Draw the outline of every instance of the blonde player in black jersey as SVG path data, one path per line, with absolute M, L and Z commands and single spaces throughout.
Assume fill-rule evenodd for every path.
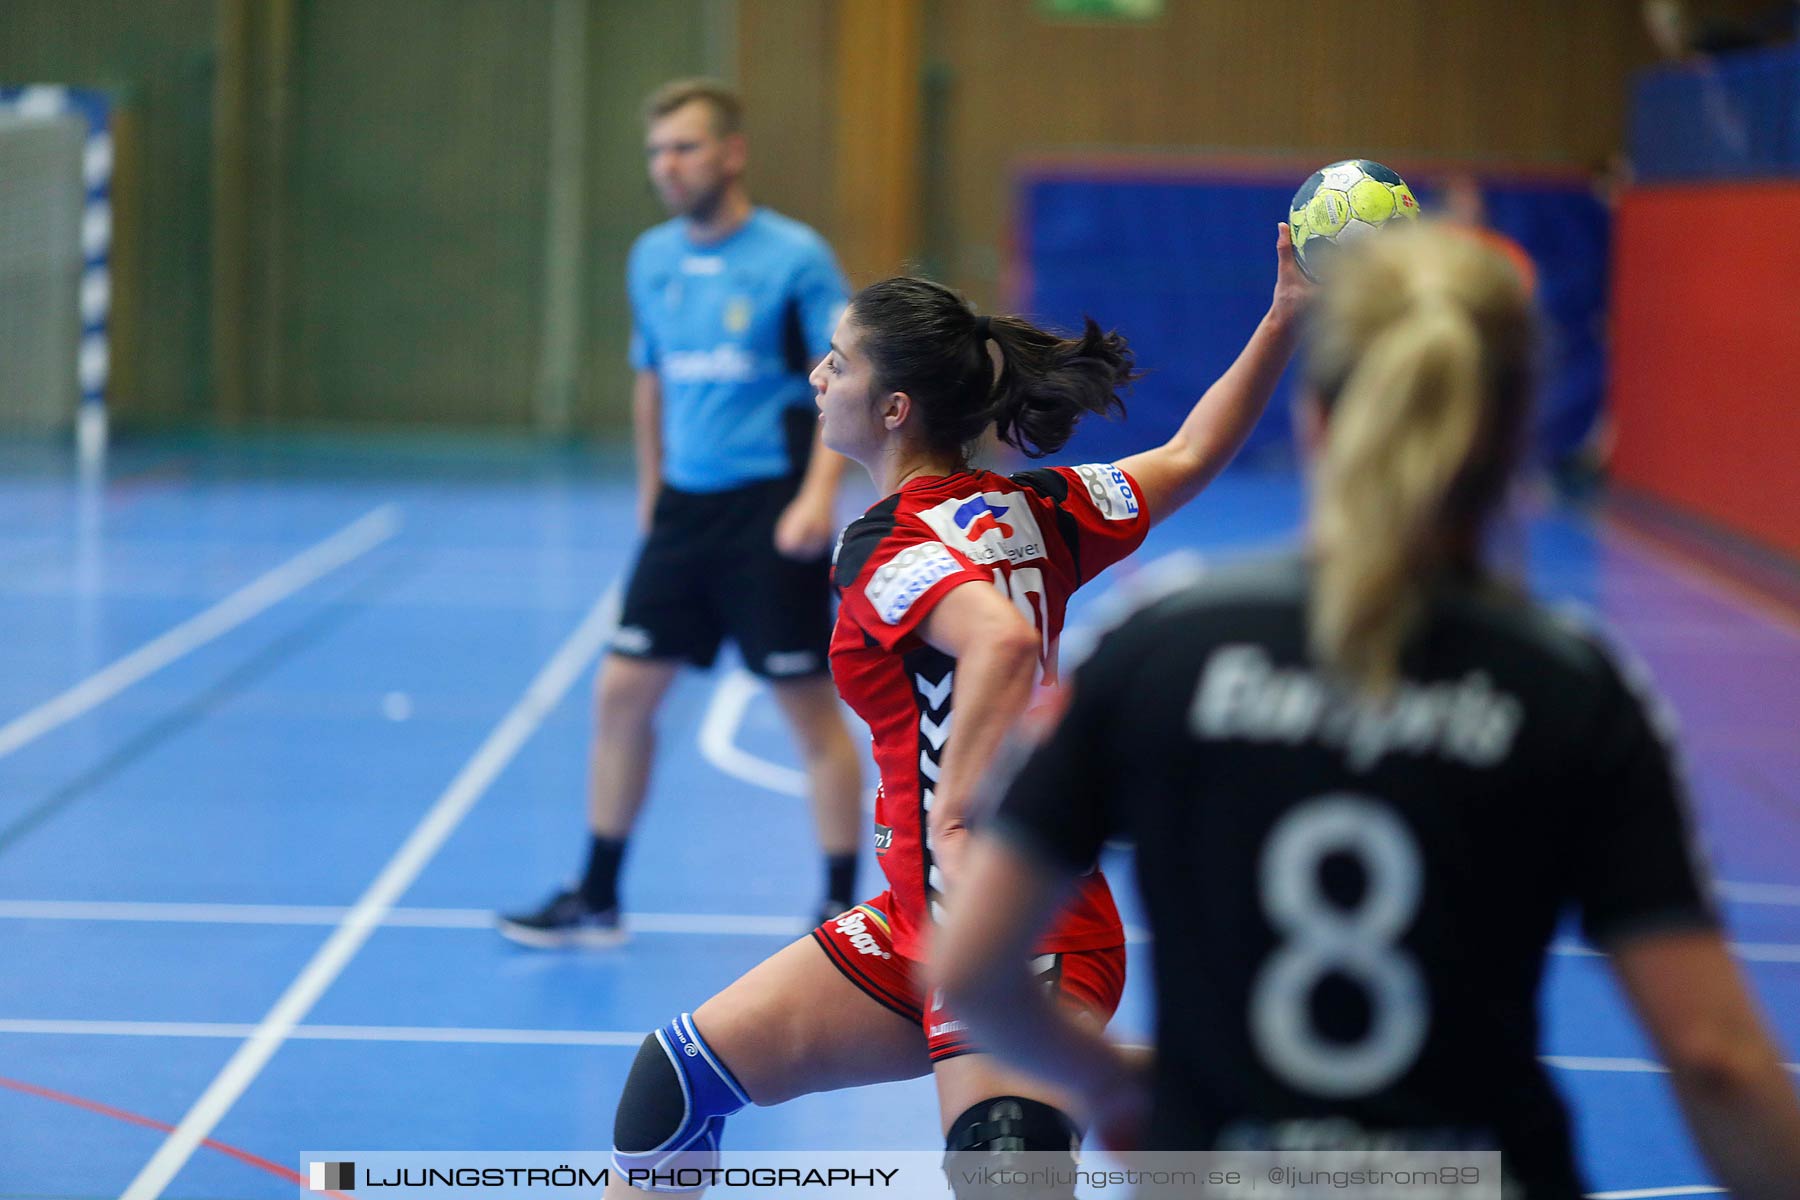
M 1483 529 L 1501 502 L 1528 414 L 1532 322 L 1528 302 L 1507 262 L 1469 240 L 1430 228 L 1370 240 L 1324 288 L 1309 346 L 1309 397 L 1301 424 L 1314 466 L 1307 554 L 1219 576 L 1159 602 L 1110 634 L 1078 674 L 1057 728 L 1020 771 L 974 847 L 932 967 L 975 1044 L 1081 1096 L 1112 1143 L 1157 1150 L 1293 1147 L 1329 1127 L 1352 1144 L 1501 1150 L 1506 1177 L 1528 1200 L 1572 1200 L 1582 1193 L 1564 1108 L 1538 1059 L 1537 992 L 1547 947 L 1563 911 L 1576 911 L 1667 1063 L 1687 1122 L 1720 1181 L 1742 1200 L 1800 1197 L 1800 1102 L 1717 924 L 1658 705 L 1600 642 L 1498 582 L 1484 561 Z M 1018 966 L 1070 882 L 1118 834 L 1136 841 L 1138 880 L 1152 925 L 1158 1013 L 1155 1058 L 1149 1067 L 1054 1008 Z

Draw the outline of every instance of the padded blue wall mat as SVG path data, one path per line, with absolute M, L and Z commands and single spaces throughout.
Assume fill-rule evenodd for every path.
M 1095 168 L 1024 173 L 1019 182 L 1019 309 L 1058 326 L 1076 329 L 1085 313 L 1128 336 L 1146 373 L 1128 398 L 1126 423 L 1087 422 L 1069 453 L 1078 458 L 1111 459 L 1147 447 L 1172 433 L 1195 399 L 1230 364 L 1266 309 L 1274 277 L 1274 232 L 1304 171 L 1247 173 L 1210 171 L 1202 164 L 1191 171 Z M 1543 461 L 1558 461 L 1578 448 L 1594 428 L 1604 390 L 1604 323 L 1611 221 L 1608 209 L 1588 184 L 1576 177 L 1481 177 L 1490 226 L 1518 242 L 1537 264 L 1539 300 L 1545 316 L 1544 377 L 1534 450 Z M 1293 370 L 1245 451 L 1249 456 L 1285 447 L 1289 437 Z M 1407 172 L 1427 215 L 1438 209 L 1437 187 L 1446 173 Z

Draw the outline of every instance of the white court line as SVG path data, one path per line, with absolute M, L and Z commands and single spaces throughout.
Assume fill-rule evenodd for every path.
M 770 762 L 743 750 L 735 744 L 735 736 L 751 701 L 760 690 L 760 685 L 746 670 L 732 669 L 719 680 L 699 730 L 698 742 L 702 755 L 721 772 L 748 783 L 780 794 L 804 798 L 807 794 L 806 777 L 801 771 Z
M 1720 882 L 1716 884 L 1717 894 L 1726 901 L 1742 904 L 1800 907 L 1800 885 L 1730 882 Z
M 810 921 L 797 917 L 714 914 L 637 913 L 626 911 L 622 919 L 624 928 L 631 933 L 650 933 L 684 935 L 744 935 L 794 938 L 808 932 L 814 927 Z M 491 914 L 487 925 L 492 926 Z
M 1658 1061 L 1639 1058 L 1572 1056 L 1542 1056 L 1540 1061 L 1552 1068 L 1575 1072 L 1625 1073 L 1632 1074 L 1668 1074 L 1670 1069 Z M 1800 1074 L 1800 1064 L 1788 1063 L 1782 1065 L 1789 1073 Z
M 318 926 L 336 925 L 354 910 L 337 906 L 33 900 L 0 900 L 0 919 Z M 634 933 L 684 935 L 793 937 L 811 927 L 800 918 L 777 915 L 625 912 L 625 928 Z M 389 928 L 492 929 L 494 913 L 481 909 L 397 907 L 388 909 L 375 924 Z M 1731 951 L 1745 962 L 1800 963 L 1800 943 L 1730 943 Z M 1551 945 L 1549 953 L 1561 957 L 1605 958 L 1605 952 L 1577 942 L 1562 940 Z M 1139 926 L 1126 926 L 1127 943 L 1149 943 L 1149 931 Z
M 1606 952 L 1578 942 L 1568 941 L 1559 941 L 1552 944 L 1549 948 L 1550 953 L 1555 956 L 1572 957 L 1596 957 L 1603 958 L 1607 957 Z
M 578 1045 L 637 1048 L 647 1034 L 643 1032 L 392 1026 L 297 1025 L 287 1033 L 288 1040 L 362 1041 L 424 1043 L 535 1045 Z M 231 1023 L 0 1019 L 0 1034 L 125 1037 L 242 1039 L 254 1036 L 257 1026 Z
M 1734 954 L 1745 961 L 1769 963 L 1800 963 L 1800 945 L 1757 943 L 1732 943 L 1730 947 Z
M 333 926 L 353 910 L 337 906 L 16 900 L 0 902 L 0 919 L 316 926 Z M 793 937 L 811 928 L 801 918 L 771 915 L 626 912 L 624 925 L 632 933 L 771 936 Z M 384 928 L 493 929 L 496 919 L 492 910 L 441 908 L 396 908 L 389 909 L 376 924 Z
M 1736 957 L 1743 961 L 1765 963 L 1800 963 L 1800 944 L 1768 943 L 1735 943 L 1729 943 L 1729 948 Z M 1580 943 L 1563 941 L 1552 944 L 1550 951 L 1554 956 L 1608 958 L 1606 952 Z
M 1647 559 L 1663 570 L 1682 579 L 1691 587 L 1732 608 L 1759 618 L 1786 634 L 1800 636 L 1800 621 L 1784 606 L 1763 597 L 1750 585 L 1743 584 L 1732 578 L 1728 571 L 1712 567 L 1675 549 L 1667 548 L 1654 537 L 1640 533 L 1616 519 L 1605 521 L 1607 533 L 1617 539 L 1614 544 L 1624 543 L 1640 561 Z
M 247 621 L 392 537 L 402 527 L 397 508 L 384 504 L 322 542 L 273 569 L 211 607 L 185 621 L 45 703 L 0 726 L 0 759 L 90 710 L 171 663 Z
M 1725 1194 L 1725 1188 L 1707 1185 L 1688 1185 L 1684 1186 L 1627 1190 L 1588 1194 L 1587 1200 L 1658 1200 L 1662 1198 Z
M 121 1195 L 123 1200 L 156 1200 L 370 936 L 386 912 L 409 887 L 478 800 L 601 651 L 616 624 L 620 593 L 610 588 L 545 665 L 517 703 L 474 754 L 353 907 Z
M 361 1025 L 295 1025 L 285 1034 L 288 1040 L 419 1042 L 461 1044 L 576 1045 L 637 1047 L 646 1035 L 644 1031 L 568 1030 Z M 200 1022 L 17 1019 L 0 1019 L 0 1035 L 107 1036 L 239 1039 L 253 1037 L 259 1027 L 247 1024 Z M 1635 1074 L 1667 1074 L 1669 1069 L 1653 1060 L 1617 1057 L 1541 1056 L 1540 1061 L 1554 1069 L 1586 1073 Z M 1783 1064 L 1788 1072 L 1800 1074 L 1800 1064 Z
M 1666 1066 L 1654 1060 L 1637 1058 L 1575 1056 L 1542 1056 L 1541 1061 L 1553 1068 L 1566 1071 L 1583 1072 L 1666 1074 L 1670 1071 Z

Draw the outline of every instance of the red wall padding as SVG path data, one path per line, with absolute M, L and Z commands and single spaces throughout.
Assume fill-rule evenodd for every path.
M 1800 556 L 1800 183 L 1639 188 L 1626 194 L 1616 224 L 1610 400 L 1617 433 L 1612 472 L 1620 482 L 1793 555 Z

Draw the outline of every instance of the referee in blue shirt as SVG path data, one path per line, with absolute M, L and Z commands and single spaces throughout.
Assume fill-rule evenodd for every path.
M 743 178 L 747 157 L 739 97 L 715 81 L 681 79 L 656 90 L 645 106 L 648 175 L 672 219 L 642 234 L 631 251 L 628 268 L 640 526 L 646 537 L 626 590 L 620 626 L 599 670 L 589 798 L 590 850 L 583 878 L 535 911 L 501 916 L 498 928 L 510 939 L 533 947 L 602 946 L 621 941 L 617 881 L 628 837 L 646 794 L 654 753 L 654 718 L 682 663 L 710 667 L 724 639 L 734 640 L 748 669 L 765 679 L 799 741 L 826 862 L 825 916 L 851 907 L 861 812 L 860 768 L 827 669 L 829 548 L 838 530 L 833 507 L 844 460 L 819 445 L 808 371 L 824 353 L 848 291 L 829 247 L 811 228 L 751 203 Z

